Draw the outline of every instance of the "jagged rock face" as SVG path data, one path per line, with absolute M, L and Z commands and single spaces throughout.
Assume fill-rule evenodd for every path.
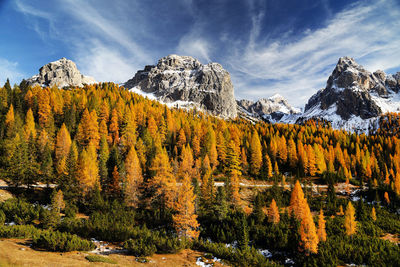
M 82 75 L 76 66 L 74 62 L 65 58 L 61 58 L 61 59 L 47 64 L 40 68 L 39 74 L 32 77 L 27 80 L 28 83 L 32 85 L 48 86 L 50 87 L 55 85 L 59 87 L 72 86 L 83 86 L 83 84 L 91 84 L 97 82 L 91 77 Z
M 263 98 L 255 102 L 248 100 L 238 100 L 238 104 L 249 112 L 254 113 L 261 115 L 274 113 L 275 112 L 279 112 L 287 114 L 294 114 L 300 111 L 290 105 L 285 98 L 278 94 L 275 95 L 267 99 Z
M 377 71 L 373 73 L 369 72 L 355 62 L 354 59 L 347 57 L 341 57 L 328 80 L 326 88 L 321 90 L 311 97 L 305 107 L 305 113 L 313 109 L 318 108 L 322 110 L 326 110 L 332 107 L 332 105 L 336 105 L 336 114 L 340 115 L 342 119 L 347 120 L 353 115 L 361 118 L 366 119 L 378 116 L 383 112 L 379 104 L 375 99 L 388 99 L 393 93 L 397 93 L 400 88 L 400 73 L 393 75 L 387 75 L 382 71 Z
M 127 89 L 136 88 L 147 93 L 151 93 L 155 95 L 158 100 L 168 103 L 180 101 L 193 103 L 195 106 L 212 114 L 218 116 L 225 118 L 235 118 L 237 115 L 236 102 L 234 96 L 234 89 L 230 78 L 230 74 L 217 63 L 211 63 L 204 65 L 194 58 L 185 56 L 170 55 L 159 60 L 157 66 L 147 66 L 142 70 L 138 71 L 134 77 L 126 82 L 124 85 Z
M 265 118 L 266 115 L 275 120 L 279 120 L 284 114 L 296 114 L 300 112 L 298 109 L 294 108 L 289 104 L 285 98 L 278 94 L 275 95 L 267 99 L 263 98 L 255 102 L 248 100 L 241 100 L 237 101 L 238 105 L 249 113 L 254 115 L 257 117 Z

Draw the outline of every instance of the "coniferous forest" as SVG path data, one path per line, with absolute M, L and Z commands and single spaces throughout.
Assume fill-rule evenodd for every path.
M 320 120 L 307 120 L 302 125 L 259 122 L 254 123 L 244 119 L 224 120 L 194 110 L 174 109 L 131 92 L 113 83 L 101 83 L 82 87 L 52 88 L 31 87 L 24 81 L 12 87 L 8 82 L 0 89 L 0 179 L 8 184 L 1 188 L 10 191 L 14 197 L 0 203 L 0 238 L 20 238 L 30 240 L 32 247 L 49 251 L 92 251 L 95 247 L 93 239 L 119 244 L 128 253 L 144 261 L 154 254 L 173 254 L 185 249 L 200 251 L 209 257 L 216 257 L 226 264 L 237 266 L 334 266 L 350 264 L 376 266 L 400 266 L 399 236 L 400 232 L 400 163 L 399 114 L 387 114 L 381 117 L 379 130 L 365 135 L 332 129 L 327 122 Z

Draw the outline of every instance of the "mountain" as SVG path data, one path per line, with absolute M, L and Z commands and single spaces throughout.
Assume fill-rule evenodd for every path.
M 49 86 L 57 85 L 58 87 L 73 86 L 83 86 L 83 84 L 91 84 L 97 82 L 91 77 L 82 75 L 76 66 L 74 62 L 65 58 L 62 58 L 56 61 L 52 62 L 45 65 L 39 69 L 39 74 L 32 77 L 26 81 L 31 85 L 39 85 L 44 87 Z
M 123 86 L 135 92 L 154 98 L 170 106 L 188 108 L 196 108 L 226 119 L 237 117 L 237 109 L 234 94 L 234 90 L 229 73 L 218 63 L 201 64 L 198 60 L 188 56 L 169 55 L 160 59 L 156 65 L 147 66 L 142 70 L 138 71 L 133 78 L 127 81 Z
M 379 70 L 373 73 L 366 70 L 353 59 L 349 57 L 341 57 L 328 80 L 325 88 L 319 91 L 311 97 L 305 107 L 304 113 L 298 116 L 297 122 L 305 119 L 314 118 L 320 118 L 331 122 L 334 128 L 342 128 L 352 131 L 366 131 L 372 127 L 375 127 L 380 115 L 387 112 L 400 112 L 400 71 L 393 75 L 387 75 L 382 71 Z M 286 122 L 294 122 L 294 118 Z
M 270 121 L 277 121 L 281 120 L 284 116 L 289 115 L 296 114 L 300 113 L 300 110 L 291 106 L 284 97 L 278 94 L 276 94 L 266 99 L 264 98 L 257 101 L 253 101 L 242 99 L 244 100 L 238 100 L 237 103 L 240 109 L 243 110 L 253 117 L 260 118 Z

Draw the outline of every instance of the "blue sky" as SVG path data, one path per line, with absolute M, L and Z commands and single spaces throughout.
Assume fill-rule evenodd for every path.
M 198 0 L 106 1 L 60 0 L 46 1 L 24 0 L 0 0 L 0 82 L 3 83 L 8 76 L 14 84 L 37 73 L 39 68 L 46 63 L 65 57 L 75 61 L 83 74 L 92 76 L 99 81 L 125 82 L 146 65 L 155 64 L 158 59 L 169 54 L 189 55 L 197 58 L 203 63 L 218 62 L 231 73 L 237 99 L 257 99 L 279 93 L 288 99 L 291 104 L 302 108 L 311 95 L 324 86 L 339 57 L 350 56 L 371 71 L 382 69 L 389 73 L 400 71 L 400 1 L 392 0 L 364 1 L 328 0 L 267 0 L 263 1 L 253 0 Z

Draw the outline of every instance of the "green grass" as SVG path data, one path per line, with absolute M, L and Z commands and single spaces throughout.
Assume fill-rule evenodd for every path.
M 117 262 L 112 259 L 98 255 L 89 255 L 85 257 L 89 262 L 102 262 L 112 264 L 117 264 Z

